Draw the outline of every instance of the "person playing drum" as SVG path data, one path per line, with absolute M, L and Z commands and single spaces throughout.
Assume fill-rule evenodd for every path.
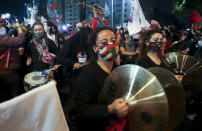
M 26 49 L 26 52 L 28 57 L 26 63 L 26 65 L 30 67 L 30 72 L 35 71 L 40 71 L 52 68 L 54 70 L 56 70 L 58 67 L 58 65 L 55 65 L 54 67 L 55 61 L 55 59 L 58 52 L 57 48 L 53 41 L 47 38 L 46 34 L 44 30 L 43 24 L 41 23 L 34 23 L 33 28 L 32 26 L 33 32 L 33 37 L 31 41 L 28 45 Z

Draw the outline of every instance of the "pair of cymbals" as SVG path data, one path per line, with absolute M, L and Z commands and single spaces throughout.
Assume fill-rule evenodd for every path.
M 132 108 L 128 115 L 130 119 L 129 128 L 130 131 L 162 131 L 166 125 L 166 124 L 168 120 L 168 103 L 166 95 L 164 90 L 157 78 L 151 73 L 145 69 L 139 66 L 133 65 L 125 65 L 117 68 L 112 72 L 110 74 L 106 80 L 105 83 L 98 100 L 100 104 L 110 104 L 117 98 L 125 98 L 131 106 Z
M 153 68 L 149 69 L 149 71 L 139 66 L 133 65 L 125 65 L 119 67 L 112 72 L 106 80 L 102 91 L 99 97 L 99 103 L 111 104 L 116 98 L 125 98 L 131 106 L 133 110 L 129 114 L 130 121 L 129 128 L 130 131 L 148 131 L 148 130 L 152 131 L 171 130 L 175 128 L 180 122 L 184 116 L 185 104 L 184 92 L 182 87 L 173 74 L 166 70 L 161 68 Z
M 167 70 L 159 67 L 153 67 L 148 69 L 150 72 L 156 76 L 162 85 L 166 93 L 168 100 L 169 110 L 169 114 L 168 123 L 166 124 L 165 131 L 171 131 L 177 127 L 180 123 L 184 117 L 185 113 L 185 103 L 186 103 L 184 90 L 181 84 L 176 78 L 174 75 L 174 74 Z
M 194 66 L 197 62 L 197 60 L 195 58 L 188 55 L 186 55 L 176 52 L 173 52 L 165 54 L 165 60 L 171 67 L 172 68 L 178 71 L 174 73 L 183 73 L 181 74 L 186 73 L 188 72 L 193 69 L 192 68 L 194 69 L 195 66 Z M 199 62 L 198 64 L 200 64 Z
M 200 95 L 201 97 L 202 93 L 202 66 L 200 66 L 196 68 L 190 72 L 186 75 L 184 77 L 182 82 L 183 88 L 184 86 L 185 93 L 187 97 Z
M 201 83 L 202 77 L 202 66 L 201 61 L 198 61 L 193 57 L 179 53 L 175 52 L 172 52 L 165 55 L 165 60 L 171 65 L 175 65 L 175 67 L 173 68 L 177 69 L 177 73 L 182 73 L 184 76 L 182 83 L 185 92 L 185 96 L 188 97 L 192 96 L 201 95 L 202 93 L 202 81 Z

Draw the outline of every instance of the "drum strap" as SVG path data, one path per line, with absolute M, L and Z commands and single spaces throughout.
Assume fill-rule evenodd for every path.
M 35 43 L 37 50 L 42 51 L 41 52 L 42 54 L 41 60 L 45 63 L 51 65 L 55 64 L 54 63 L 54 59 L 50 52 L 49 52 L 44 49 L 42 49 L 40 50 L 39 43 L 36 41 L 33 42 Z
M 8 49 L 5 53 L 0 56 L 0 61 L 2 59 L 7 55 L 5 68 L 7 69 L 8 67 L 9 62 L 10 58 L 10 49 Z

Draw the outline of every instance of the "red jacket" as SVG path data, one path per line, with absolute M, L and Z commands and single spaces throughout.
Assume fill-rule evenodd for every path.
M 6 35 L 0 35 L 0 73 L 9 73 L 15 71 L 15 69 L 18 69 L 21 65 L 20 58 L 17 47 L 18 46 L 21 44 L 23 44 L 25 42 L 25 38 L 24 34 L 19 34 L 19 36 L 17 37 L 13 37 Z

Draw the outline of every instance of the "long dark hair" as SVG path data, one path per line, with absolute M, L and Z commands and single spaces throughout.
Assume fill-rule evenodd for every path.
M 32 25 L 32 29 L 34 32 L 34 27 L 37 25 L 41 25 L 44 31 L 45 31 L 43 24 L 40 22 L 36 22 Z
M 37 25 L 43 26 L 42 27 L 44 31 L 44 38 L 47 43 L 48 39 L 48 38 L 43 25 L 41 22 L 35 22 L 32 26 L 32 30 L 34 35 L 34 27 Z
M 150 40 L 152 36 L 153 35 L 157 33 L 158 33 L 162 34 L 160 30 L 158 29 L 155 29 L 147 31 L 145 33 L 140 35 L 139 43 L 140 45 L 140 53 L 139 58 L 144 57 L 147 53 L 149 51 L 147 47 L 146 42 L 150 41 Z

